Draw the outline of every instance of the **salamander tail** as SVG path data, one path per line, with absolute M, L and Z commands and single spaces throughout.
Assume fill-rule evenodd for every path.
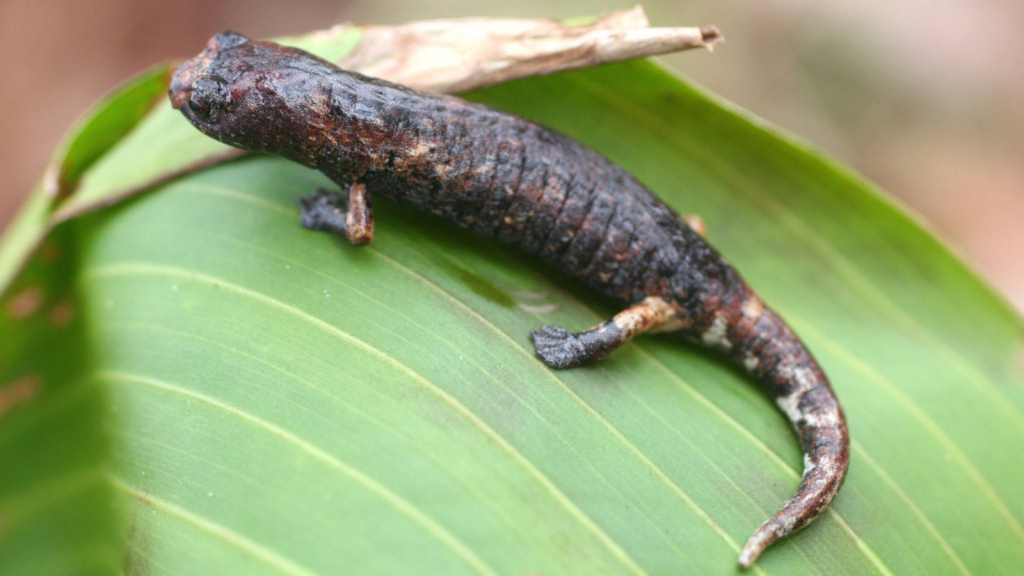
M 796 494 L 755 532 L 742 550 L 738 562 L 742 568 L 749 568 L 767 547 L 804 527 L 821 515 L 836 495 L 845 478 L 849 462 L 849 445 L 847 425 L 842 409 L 824 373 L 805 346 L 780 317 L 766 307 L 751 293 L 740 307 L 740 314 L 731 314 L 721 341 L 728 345 L 727 352 L 761 382 L 783 412 L 787 415 L 798 435 L 804 454 L 804 471 Z

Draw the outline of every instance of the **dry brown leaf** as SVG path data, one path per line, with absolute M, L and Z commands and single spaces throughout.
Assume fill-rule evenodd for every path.
M 641 6 L 611 13 L 588 25 L 572 26 L 555 20 L 535 19 L 474 18 L 424 21 L 388 26 L 363 26 L 363 35 L 357 48 L 339 64 L 345 68 L 421 89 L 442 92 L 458 92 L 487 86 L 519 78 L 588 67 L 611 62 L 695 48 L 709 49 L 723 38 L 716 27 L 651 28 Z M 345 30 L 343 25 L 324 32 L 333 35 Z

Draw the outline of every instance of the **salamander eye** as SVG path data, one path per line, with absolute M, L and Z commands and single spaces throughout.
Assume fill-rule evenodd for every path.
M 189 108 L 196 118 L 205 122 L 214 123 L 218 121 L 221 111 L 229 107 L 231 100 L 230 92 L 225 81 L 217 76 L 204 76 L 199 78 L 193 83 L 188 104 Z
M 210 115 L 211 109 L 210 103 L 200 96 L 193 94 L 188 104 L 192 112 L 198 117 L 205 120 Z

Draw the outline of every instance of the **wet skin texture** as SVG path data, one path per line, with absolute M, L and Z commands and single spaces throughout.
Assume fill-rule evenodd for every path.
M 848 433 L 842 410 L 822 370 L 794 332 L 755 295 L 735 270 L 681 219 L 632 176 L 596 152 L 567 137 L 513 115 L 453 97 L 426 93 L 343 70 L 306 52 L 225 32 L 212 38 L 203 53 L 179 66 L 172 79 L 170 99 L 192 124 L 211 137 L 246 150 L 276 154 L 323 172 L 347 192 L 347 198 L 322 190 L 302 200 L 302 224 L 308 228 L 336 232 L 358 246 L 371 242 L 374 232 L 370 198 L 378 195 L 406 204 L 535 255 L 628 306 L 610 321 L 576 334 L 549 325 L 531 333 L 539 357 L 554 368 L 567 368 L 599 359 L 638 334 L 648 331 L 677 331 L 730 357 L 758 379 L 793 423 L 805 455 L 805 471 L 795 496 L 757 530 L 740 554 L 739 565 L 749 567 L 767 546 L 810 523 L 823 512 L 840 488 L 848 466 Z

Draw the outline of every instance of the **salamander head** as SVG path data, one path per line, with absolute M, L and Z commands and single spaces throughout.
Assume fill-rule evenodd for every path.
M 227 31 L 213 37 L 201 54 L 181 64 L 173 74 L 169 92 L 171 103 L 199 130 L 220 141 L 246 150 L 277 154 L 313 167 L 321 142 L 309 135 L 317 134 L 330 110 L 330 89 L 322 74 L 331 65 L 303 51 L 268 42 L 252 41 L 239 34 Z

